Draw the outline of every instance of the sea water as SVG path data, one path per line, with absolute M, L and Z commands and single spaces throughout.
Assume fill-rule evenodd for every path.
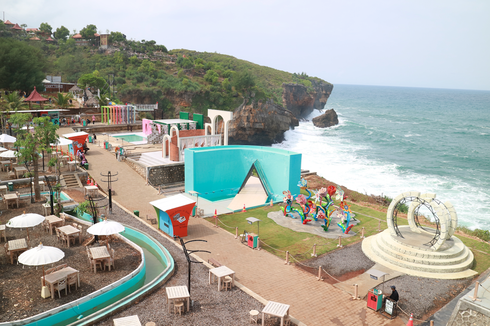
M 371 86 L 336 85 L 324 109 L 334 109 L 339 117 L 339 125 L 324 129 L 314 127 L 311 121 L 302 121 L 298 127 L 285 133 L 285 141 L 274 146 L 302 153 L 302 168 L 311 170 L 331 181 L 362 193 L 388 196 L 393 198 L 402 192 L 415 190 L 424 193 L 435 193 L 441 202 L 449 201 L 455 206 L 460 224 L 472 228 L 490 229 L 490 91 L 482 91 Z M 320 114 L 317 110 L 308 119 Z

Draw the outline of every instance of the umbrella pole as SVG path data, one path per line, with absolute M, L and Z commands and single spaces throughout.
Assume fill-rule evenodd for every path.
M 43 266 L 43 285 L 41 291 L 41 297 L 43 298 L 47 298 L 51 296 L 50 290 L 48 288 L 45 284 L 45 280 L 44 265 Z

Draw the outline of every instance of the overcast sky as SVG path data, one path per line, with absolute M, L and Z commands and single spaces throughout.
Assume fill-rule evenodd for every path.
M 280 0 L 207 0 L 167 1 L 163 0 L 139 1 L 115 1 L 3 0 L 0 5 L 1 17 L 29 27 L 39 27 L 42 22 L 47 22 L 55 29 L 63 25 L 71 31 L 81 29 L 89 24 L 95 24 L 100 32 L 119 31 L 136 40 L 154 40 L 170 49 L 185 49 L 226 54 L 262 65 L 290 72 L 304 72 L 311 76 L 316 76 L 335 84 L 375 85 L 490 90 L 490 0 L 484 0 L 410 0 L 317 0 L 294 1 Z

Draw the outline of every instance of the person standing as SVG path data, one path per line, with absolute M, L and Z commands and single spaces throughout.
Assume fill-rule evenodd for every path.
M 94 116 L 93 114 L 92 119 L 93 124 L 95 124 L 95 114 Z

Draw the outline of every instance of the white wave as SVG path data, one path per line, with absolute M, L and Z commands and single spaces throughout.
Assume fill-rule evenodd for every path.
M 413 190 L 423 193 L 435 193 L 442 202 L 450 201 L 455 207 L 461 224 L 471 228 L 488 228 L 490 223 L 487 219 L 489 212 L 490 194 L 452 177 L 444 177 L 418 174 L 405 169 L 402 172 L 396 164 L 369 159 L 359 153 L 366 150 L 368 145 L 363 145 L 352 143 L 330 128 L 326 129 L 315 128 L 311 122 L 301 122 L 298 128 L 285 132 L 285 141 L 272 146 L 302 153 L 302 168 L 317 172 L 321 176 L 331 181 L 348 188 L 365 194 L 386 195 L 393 198 L 403 192 Z

